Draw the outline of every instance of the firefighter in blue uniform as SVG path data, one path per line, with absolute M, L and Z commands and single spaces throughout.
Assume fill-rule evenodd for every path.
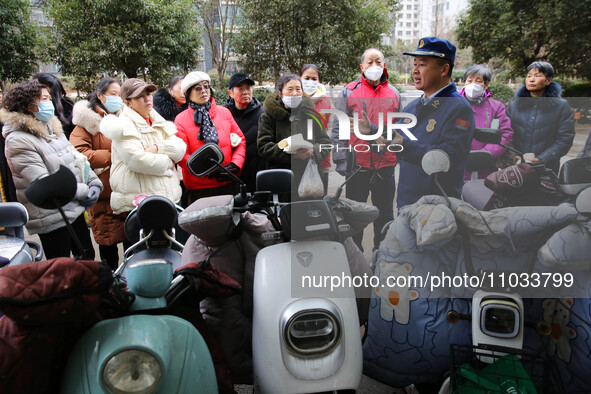
M 415 203 L 421 196 L 440 193 L 433 179 L 422 170 L 421 161 L 424 154 L 432 149 L 441 149 L 447 153 L 451 161 L 450 172 L 441 175 L 439 180 L 447 195 L 451 197 L 460 197 L 463 184 L 464 173 L 473 136 L 475 120 L 471 106 L 458 92 L 452 80 L 452 73 L 456 49 L 454 45 L 448 41 L 434 37 L 425 37 L 420 40 L 416 51 L 402 53 L 414 57 L 413 77 L 416 88 L 424 92 L 423 96 L 408 104 L 403 112 L 414 114 L 417 118 L 417 124 L 408 130 L 418 139 L 414 141 L 404 134 L 395 133 L 393 142 L 402 145 L 403 149 L 398 155 L 400 162 L 400 170 L 397 200 L 397 209 Z M 410 119 L 406 118 L 401 121 L 409 123 Z

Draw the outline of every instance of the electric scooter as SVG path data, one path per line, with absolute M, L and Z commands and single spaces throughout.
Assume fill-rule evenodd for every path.
M 35 261 L 40 261 L 43 253 L 42 248 L 36 242 L 24 240 L 24 234 L 23 227 L 28 221 L 28 212 L 22 204 L 15 202 L 4 202 L 0 204 L 0 268 L 8 265 L 12 266 Z
M 174 241 L 172 229 L 177 219 L 177 210 L 174 204 L 165 198 L 154 196 L 147 198 L 140 203 L 136 212 L 139 229 L 139 240 L 126 252 L 126 260 L 114 274 L 115 280 L 112 289 L 112 305 L 117 305 L 115 317 L 100 321 L 83 334 L 70 354 L 63 374 L 60 393 L 193 393 L 196 387 L 203 393 L 217 393 L 218 389 L 214 367 L 208 348 L 202 336 L 190 322 L 168 313 L 174 300 L 178 300 L 180 292 L 198 291 L 194 281 L 186 281 L 188 275 L 180 271 L 173 282 L 173 266 L 180 263 L 180 252 L 170 250 Z M 61 208 L 74 196 L 76 182 L 73 174 L 63 165 L 60 170 L 33 183 L 26 191 L 27 198 L 36 205 L 59 210 L 68 227 L 69 223 Z M 126 270 L 126 283 L 121 277 Z M 127 234 L 132 240 L 136 234 Z M 51 185 L 63 185 L 57 188 Z
M 513 206 L 538 206 L 542 205 L 553 206 L 565 202 L 573 202 L 580 191 L 591 186 L 591 157 L 570 159 L 562 165 L 558 175 L 546 167 L 543 163 L 530 165 L 535 172 L 535 185 L 519 187 L 525 181 L 517 174 L 514 178 L 510 175 L 503 176 L 503 183 L 510 187 L 514 192 L 497 193 L 485 185 L 485 179 L 473 179 L 465 182 L 462 192 L 462 199 L 480 210 L 485 210 Z M 492 155 L 487 151 L 471 151 L 466 171 L 497 171 Z M 496 144 L 512 151 L 518 156 L 523 158 L 523 153 L 511 147 L 501 144 L 501 132 L 496 129 L 479 128 L 475 130 L 474 139 L 487 144 Z
M 458 368 L 474 356 L 479 363 L 519 351 L 537 356 L 535 365 L 553 362 L 561 375 L 568 374 L 564 387 L 573 392 L 580 387 L 589 387 L 588 368 L 588 353 L 585 343 L 588 315 L 582 311 L 588 311 L 588 275 L 591 232 L 587 218 L 591 203 L 591 188 L 580 191 L 573 204 L 564 204 L 559 207 L 529 207 L 480 212 L 465 202 L 445 196 L 445 190 L 439 187 L 441 196 L 424 196 L 416 203 L 402 210 L 391 226 L 374 257 L 377 275 L 384 279 L 384 285 L 376 287 L 372 301 L 368 333 L 364 346 L 364 370 L 367 375 L 384 383 L 397 387 L 416 384 L 421 392 L 437 392 L 444 374 L 454 365 Z M 534 278 L 541 273 L 562 278 L 568 275 L 573 281 L 573 285 L 540 286 L 499 283 L 499 278 L 518 277 Z M 450 158 L 442 151 L 431 151 L 423 159 L 423 170 L 439 185 L 438 173 L 449 171 Z M 552 336 L 530 335 L 526 322 L 543 320 L 552 326 Z M 472 320 L 473 330 L 463 324 L 450 325 L 445 318 L 449 310 L 454 310 Z M 491 346 L 502 344 L 511 350 L 490 350 Z M 574 305 L 572 316 L 578 318 L 579 324 L 570 319 L 570 308 Z M 389 278 L 404 278 L 389 285 Z M 556 297 L 563 297 L 565 306 L 560 305 Z M 466 278 L 485 278 L 469 283 Z M 556 356 L 558 346 L 562 347 L 563 354 Z M 450 348 L 451 344 L 459 346 L 457 352 Z
M 352 278 L 352 271 L 349 266 L 349 256 L 343 243 L 356 231 L 361 230 L 378 216 L 376 208 L 362 204 L 361 212 L 339 199 L 343 184 L 335 196 L 320 200 L 279 203 L 277 195 L 288 190 L 291 183 L 291 170 L 267 170 L 257 173 L 257 192 L 248 196 L 244 190 L 234 198 L 232 210 L 237 213 L 264 213 L 276 231 L 265 232 L 261 237 L 288 241 L 262 248 L 256 255 L 253 290 L 252 351 L 255 393 L 309 393 L 358 389 L 362 373 L 362 360 L 360 324 L 354 286 L 350 282 L 334 289 L 311 285 L 311 281 L 331 276 L 337 278 Z M 195 153 L 189 169 L 197 176 L 202 176 L 222 166 L 223 156 L 217 146 L 207 144 Z M 187 225 L 192 214 L 185 211 L 179 216 L 179 223 Z
M 523 350 L 524 342 L 525 328 L 532 328 L 540 336 L 549 336 L 554 333 L 550 321 L 526 321 L 524 303 L 520 294 L 514 293 L 493 291 L 483 284 L 473 295 L 471 305 L 471 314 L 463 314 L 454 310 L 448 311 L 446 318 L 449 323 L 456 324 L 462 320 L 471 321 L 472 345 L 452 344 L 450 349 L 452 361 L 450 375 L 444 381 L 438 394 L 445 394 L 455 392 L 511 392 L 520 393 L 541 391 L 545 393 L 564 393 L 558 369 L 546 358 Z M 442 151 L 431 151 L 426 154 L 423 160 L 423 168 L 428 174 L 433 175 L 440 190 L 445 197 L 445 193 L 437 181 L 438 174 L 447 171 L 449 159 Z M 589 218 L 591 209 L 591 187 L 586 186 L 574 201 L 576 210 Z M 467 270 L 470 275 L 476 274 L 471 259 L 469 250 L 464 248 L 466 264 L 471 266 Z M 465 231 L 460 231 L 465 242 L 470 243 Z M 462 363 L 467 358 L 470 363 Z

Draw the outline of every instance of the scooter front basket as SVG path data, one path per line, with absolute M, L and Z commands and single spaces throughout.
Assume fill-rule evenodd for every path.
M 521 393 L 565 393 L 558 370 L 551 360 L 546 358 L 517 349 L 486 345 L 474 346 L 451 344 L 452 363 L 451 374 L 451 393 L 477 393 L 481 392 L 494 393 L 506 393 L 510 392 Z M 480 360 L 482 355 L 492 359 L 492 363 L 485 363 Z

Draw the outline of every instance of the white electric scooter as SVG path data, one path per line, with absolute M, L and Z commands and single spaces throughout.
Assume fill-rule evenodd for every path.
M 251 197 L 244 192 L 234 198 L 234 212 L 264 212 L 279 231 L 266 233 L 262 237 L 283 237 L 287 242 L 265 247 L 258 252 L 255 263 L 253 293 L 252 350 L 255 393 L 314 393 L 358 390 L 362 374 L 362 347 L 355 289 L 352 283 L 343 283 L 337 288 L 334 278 L 352 278 L 348 256 L 343 241 L 351 235 L 353 230 L 357 231 L 377 218 L 377 208 L 363 205 L 362 212 L 356 212 L 339 199 L 343 184 L 336 196 L 314 201 L 300 201 L 284 204 L 278 203 L 277 194 L 290 190 L 278 190 L 276 185 L 291 185 L 291 171 L 269 170 L 257 173 L 257 192 Z M 195 174 L 204 175 L 221 165 L 223 156 L 216 145 L 208 145 L 196 152 L 191 165 Z M 261 198 L 275 192 L 272 202 L 268 196 Z

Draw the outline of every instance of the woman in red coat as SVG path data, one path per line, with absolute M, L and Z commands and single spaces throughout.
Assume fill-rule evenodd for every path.
M 186 143 L 187 149 L 183 158 L 178 164 L 182 167 L 183 180 L 188 192 L 188 203 L 191 204 L 199 198 L 228 194 L 236 194 L 238 187 L 230 175 L 218 168 L 207 176 L 196 177 L 190 173 L 187 167 L 187 160 L 195 151 L 208 142 L 216 143 L 221 149 L 224 155 L 223 166 L 238 177 L 244 163 L 246 144 L 243 134 L 227 108 L 217 105 L 212 95 L 209 75 L 203 72 L 196 71 L 188 74 L 182 82 L 181 91 L 189 104 L 189 108 L 182 112 L 176 117 L 175 122 L 179 137 Z

